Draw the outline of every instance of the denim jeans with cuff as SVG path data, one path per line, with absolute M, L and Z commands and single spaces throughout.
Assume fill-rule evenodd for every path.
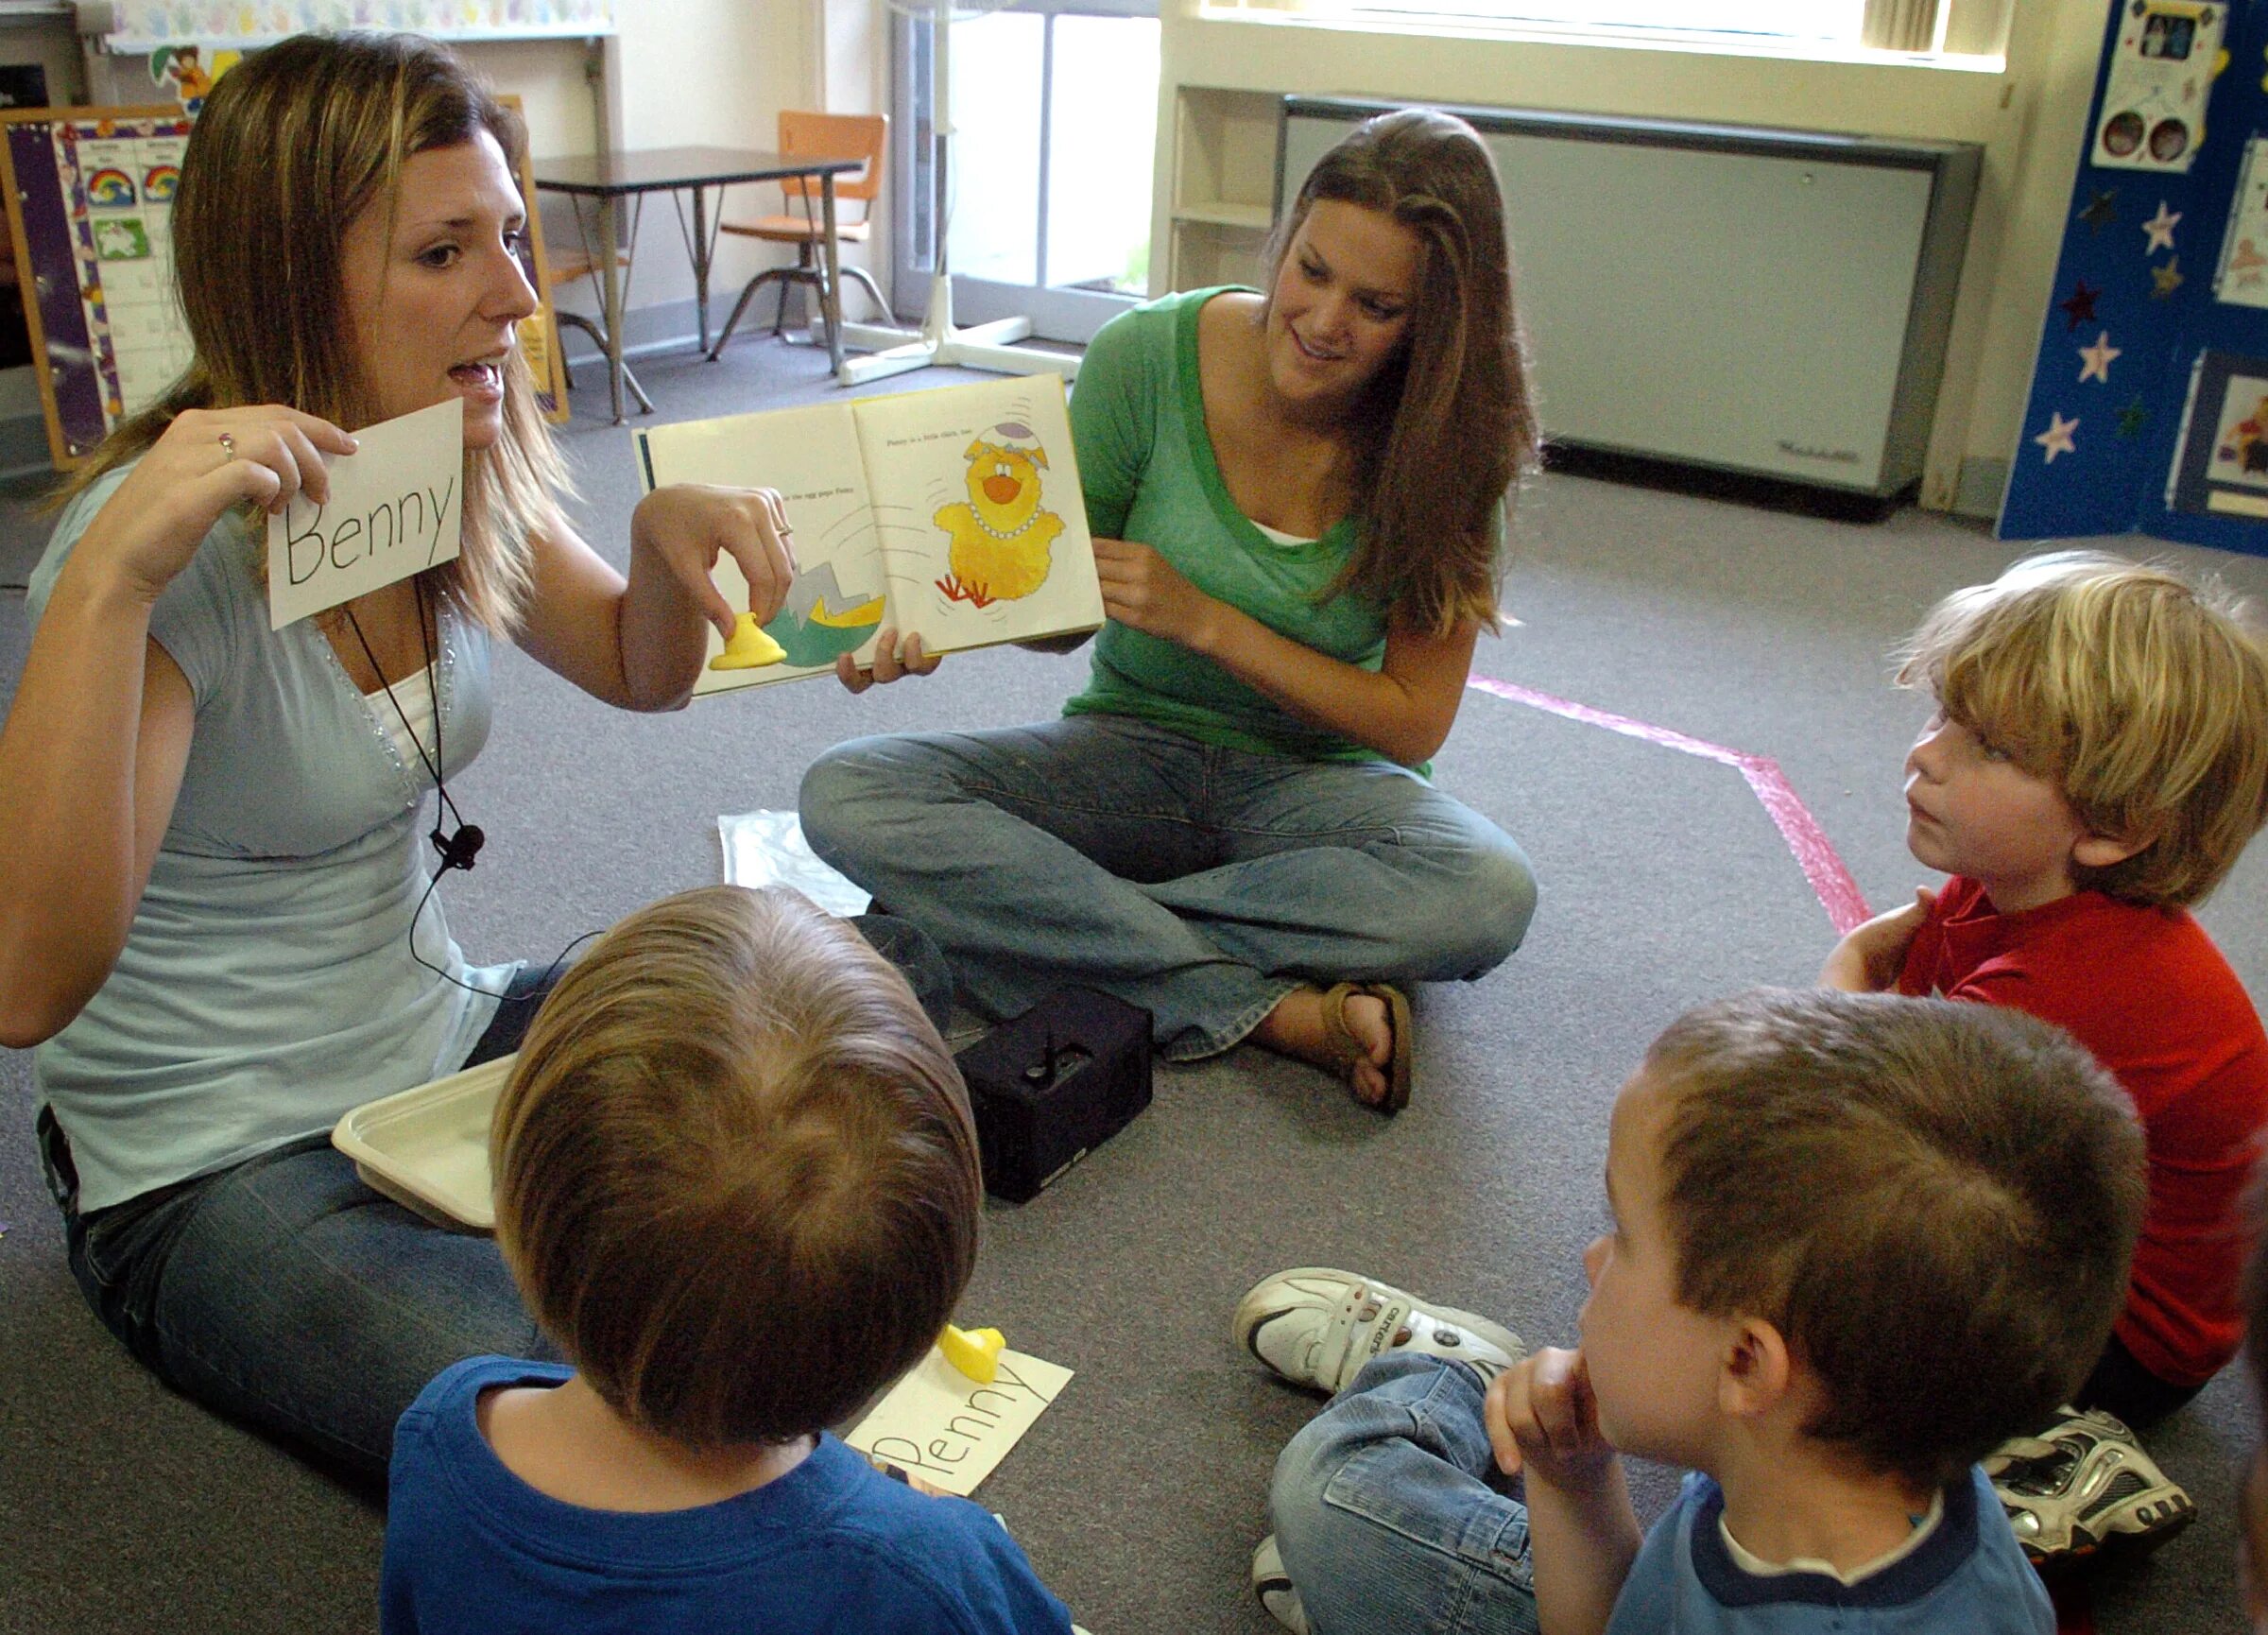
M 1394 1352 L 1375 1360 L 1286 1446 L 1277 1464 L 1269 1501 L 1281 1559 L 1317 1635 L 1538 1635 L 1525 1506 L 1503 1493 L 1481 1411 L 1486 1389 L 1472 1368 L 1431 1356 Z
M 1239 1042 L 1292 990 L 1307 982 L 1468 980 L 1493 969 L 1521 943 L 1537 901 L 1533 871 L 1521 849 L 1496 826 L 1406 768 L 1385 762 L 1331 763 L 1236 750 L 1130 717 L 1086 715 L 1000 731 L 868 737 L 833 748 L 806 772 L 799 805 L 804 834 L 818 855 L 874 894 L 877 907 L 913 921 L 938 942 L 970 1000 L 994 1019 L 1016 1014 L 1061 985 L 1089 985 L 1150 1009 L 1160 1048 L 1173 1060 L 1211 1056 Z
M 306 1451 L 357 1480 L 383 1482 L 397 1419 L 436 1373 L 468 1356 L 491 1353 L 555 1361 L 558 1354 L 530 1319 L 491 1237 L 442 1229 L 369 1188 L 325 1132 L 308 1135 L 233 1165 L 81 1215 L 68 1142 L 48 1109 L 40 1110 L 37 1132 L 47 1182 L 63 1214 L 68 1263 L 94 1312 L 143 1364 L 180 1392 Z M 916 928 L 874 915 L 851 922 L 906 974 L 940 1030 L 950 1009 L 951 978 L 938 953 Z M 527 965 L 515 976 L 464 1065 L 474 1066 L 515 1052 L 558 970 Z

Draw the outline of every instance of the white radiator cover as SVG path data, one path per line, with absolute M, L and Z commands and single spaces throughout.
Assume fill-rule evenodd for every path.
M 1457 107 L 1487 141 L 1503 184 L 1520 309 L 1530 335 L 1540 413 L 1549 440 L 1878 496 L 1893 495 L 1919 481 L 1983 151 L 1975 146 Z M 1361 100 L 1286 97 L 1279 146 L 1277 209 L 1280 215 L 1321 155 L 1362 120 L 1397 105 Z

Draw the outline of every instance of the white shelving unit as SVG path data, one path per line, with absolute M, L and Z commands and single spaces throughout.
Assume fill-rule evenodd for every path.
M 1280 97 L 1271 93 L 1183 86 L 1175 93 L 1173 158 L 1164 237 L 1170 250 L 1152 270 L 1152 295 L 1229 282 L 1247 282 L 1257 276 L 1256 258 L 1272 223 Z

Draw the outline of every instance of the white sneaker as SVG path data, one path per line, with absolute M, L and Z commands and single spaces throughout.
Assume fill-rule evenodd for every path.
M 1263 1609 L 1280 1624 L 1296 1635 L 1310 1635 L 1310 1627 L 1299 1594 L 1285 1572 L 1274 1534 L 1263 1539 L 1254 1552 L 1250 1573 L 1251 1586 Z
M 1983 1464 L 2026 1555 L 2038 1563 L 2053 1558 L 2085 1556 L 2113 1542 L 2153 1547 L 2195 1519 L 2194 1502 L 2164 1474 L 2124 1424 L 2106 1412 L 2064 1409 L 2065 1418 L 2040 1436 L 2010 1438 Z
M 1394 1351 L 1414 1352 L 1466 1363 L 1488 1383 L 1524 1355 L 1524 1347 L 1513 1332 L 1475 1314 L 1434 1304 L 1392 1286 L 1344 1270 L 1300 1266 L 1257 1282 L 1239 1301 L 1231 1327 L 1235 1340 L 1286 1380 L 1332 1394 L 1347 1386 L 1372 1358 Z

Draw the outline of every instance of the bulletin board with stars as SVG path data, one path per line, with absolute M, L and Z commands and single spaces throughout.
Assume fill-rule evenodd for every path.
M 1999 525 L 2001 538 L 2026 539 L 2139 530 L 2153 536 L 2268 555 L 2268 0 L 2114 0 L 2054 284 Z

